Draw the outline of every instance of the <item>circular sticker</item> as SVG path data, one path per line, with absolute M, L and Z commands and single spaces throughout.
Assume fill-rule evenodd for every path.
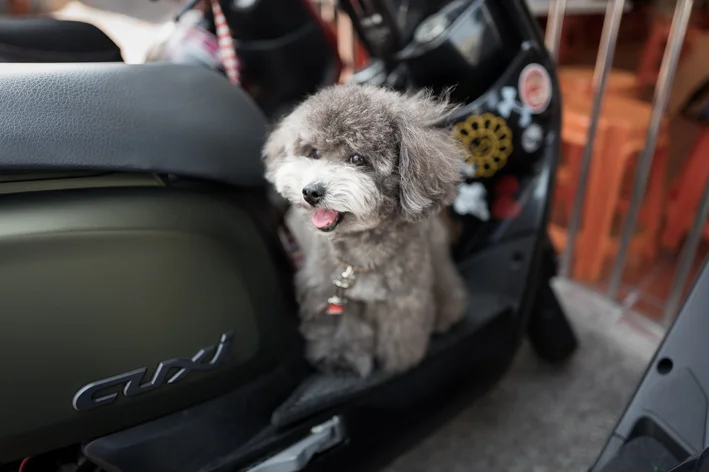
M 533 63 L 526 66 L 520 74 L 518 87 L 521 101 L 535 114 L 543 113 L 547 108 L 551 100 L 552 88 L 550 77 L 545 68 L 538 64 Z
M 470 116 L 464 121 L 456 124 L 453 130 L 454 136 L 461 142 L 468 153 L 466 160 L 468 164 L 474 165 L 475 177 L 491 177 L 505 165 L 513 149 L 512 142 L 512 133 L 504 119 L 491 113 Z
M 541 127 L 537 124 L 533 123 L 526 128 L 523 132 L 521 136 L 521 144 L 523 149 L 528 153 L 532 153 L 539 149 L 541 146 L 543 138 L 543 131 Z

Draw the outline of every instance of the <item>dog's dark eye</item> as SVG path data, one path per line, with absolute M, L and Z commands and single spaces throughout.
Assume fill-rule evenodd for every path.
M 309 156 L 310 158 L 315 159 L 320 159 L 321 157 L 321 153 L 317 149 L 313 149 L 310 153 Z
M 359 154 L 355 154 L 351 156 L 350 155 L 349 162 L 352 164 L 358 166 L 364 165 L 366 162 L 364 158 L 360 155 Z

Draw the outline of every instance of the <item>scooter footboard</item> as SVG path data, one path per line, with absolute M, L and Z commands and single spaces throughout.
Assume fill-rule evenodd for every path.
M 469 296 L 468 308 L 463 321 L 448 333 L 433 338 L 426 357 L 421 364 L 400 377 L 377 372 L 364 380 L 354 375 L 339 375 L 315 374 L 305 381 L 283 406 L 274 413 L 273 419 L 275 426 L 284 427 L 309 417 L 353 403 L 383 408 L 407 408 L 444 389 L 446 384 L 458 384 L 461 378 L 469 378 L 478 369 L 489 375 L 491 369 L 505 370 L 520 340 L 520 296 L 527 288 L 527 278 L 535 250 L 535 236 L 530 236 L 492 247 L 486 251 L 481 251 L 458 266 L 467 284 Z

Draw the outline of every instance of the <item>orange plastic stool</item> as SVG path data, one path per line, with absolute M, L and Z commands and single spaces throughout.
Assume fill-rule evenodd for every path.
M 680 174 L 673 183 L 672 194 L 668 207 L 666 224 L 662 236 L 662 248 L 671 251 L 677 251 L 683 238 L 688 232 L 693 224 L 698 206 L 705 187 L 709 182 L 709 125 L 704 125 Z M 704 230 L 705 237 L 708 231 Z
M 561 67 L 558 73 L 561 86 L 563 93 L 593 95 L 593 81 L 594 69 L 591 67 Z M 606 95 L 610 95 L 633 98 L 636 97 L 638 90 L 638 83 L 635 74 L 631 72 L 617 69 L 610 70 L 606 84 Z
M 598 125 L 580 231 L 576 243 L 572 275 L 577 279 L 592 282 L 599 280 L 605 260 L 617 253 L 619 241 L 616 234 L 623 226 L 618 224 L 629 207 L 628 180 L 632 182 L 635 157 L 644 149 L 647 130 L 652 110 L 650 105 L 638 100 L 620 97 L 609 96 L 605 99 Z M 630 248 L 630 262 L 635 263 L 644 258 L 652 259 L 657 256 L 658 243 L 665 191 L 664 174 L 667 163 L 667 149 L 668 135 L 667 124 L 663 123 L 658 141 L 657 149 L 645 198 L 640 211 L 639 219 L 641 230 L 632 237 Z M 571 154 L 566 156 L 570 162 L 561 168 L 557 177 L 556 197 L 568 213 L 571 209 L 580 165 L 580 158 L 586 143 L 592 105 L 590 96 L 570 95 L 564 101 L 562 133 L 562 141 Z M 558 248 L 566 244 L 566 229 L 560 225 L 552 223 L 549 232 Z
M 652 25 L 637 70 L 637 78 L 639 87 L 647 88 L 654 87 L 657 81 L 661 64 L 665 49 L 669 36 L 671 25 L 671 18 L 661 17 L 657 17 L 652 20 Z M 680 55 L 680 58 L 688 53 L 696 40 L 701 35 L 701 31 L 695 26 L 689 24 Z

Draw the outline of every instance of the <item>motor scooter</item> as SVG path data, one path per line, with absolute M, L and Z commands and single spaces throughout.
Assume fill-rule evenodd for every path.
M 457 232 L 451 252 L 468 287 L 470 303 L 464 320 L 451 332 L 435 337 L 423 362 L 399 376 L 376 372 L 368 378 L 318 373 L 303 358 L 292 285 L 293 268 L 280 233 L 285 209 L 264 180 L 260 151 L 272 122 L 306 95 L 336 81 L 337 53 L 310 5 L 294 0 L 257 0 L 224 4 L 242 67 L 243 88 L 232 85 L 219 73 L 202 67 L 170 64 L 125 65 L 118 62 L 19 64 L 0 69 L 0 238 L 3 368 L 8 383 L 0 392 L 0 471 L 299 471 L 335 460 L 390 411 L 416 412 L 423 403 L 466 382 L 490 385 L 505 372 L 524 338 L 528 338 L 541 358 L 561 363 L 576 350 L 575 336 L 548 282 L 555 273 L 555 253 L 545 231 L 560 145 L 560 94 L 555 68 L 524 0 L 456 0 L 432 8 L 428 2 L 411 3 L 402 22 L 399 9 L 384 1 L 342 2 L 373 60 L 351 80 L 406 90 L 429 87 L 464 105 L 444 123 L 468 150 L 466 174 L 461 179 L 458 201 L 447 212 Z M 351 427 L 364 415 L 375 419 L 366 429 Z

